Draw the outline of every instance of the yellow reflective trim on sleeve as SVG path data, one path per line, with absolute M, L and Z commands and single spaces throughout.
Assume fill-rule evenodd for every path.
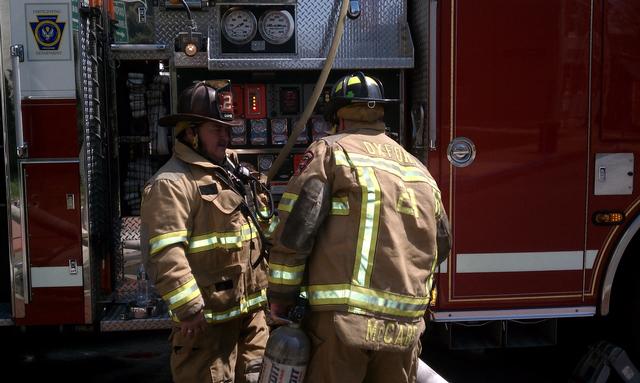
M 264 305 L 267 301 L 266 289 L 263 289 L 259 292 L 251 295 L 246 298 L 242 297 L 238 305 L 233 307 L 230 309 L 220 312 L 215 312 L 211 310 L 204 310 L 205 320 L 209 323 L 219 323 L 231 320 L 249 312 L 258 307 Z
M 394 161 L 377 157 L 370 157 L 365 155 L 354 153 L 348 153 L 349 159 L 343 151 L 334 151 L 336 165 L 341 166 L 350 166 L 350 161 L 354 166 L 363 167 L 372 167 L 392 174 L 400 178 L 405 182 L 423 182 L 428 184 L 440 193 L 439 189 L 435 181 L 424 173 L 420 168 L 413 166 L 404 166 Z
M 271 263 L 269 265 L 269 282 L 273 284 L 284 285 L 299 285 L 302 281 L 306 264 L 295 266 L 289 266 Z
M 242 249 L 244 242 L 257 238 L 257 229 L 251 224 L 244 224 L 239 231 L 221 232 L 213 232 L 193 237 L 189 242 L 189 253 L 196 253 L 219 248 L 228 249 Z
M 177 231 L 163 234 L 154 237 L 149 240 L 150 250 L 150 255 L 155 255 L 163 249 L 168 246 L 177 243 L 188 243 L 188 231 L 186 230 Z
M 219 312 L 215 312 L 209 309 L 203 311 L 205 319 L 208 323 L 219 323 L 231 320 L 251 311 L 256 308 L 265 305 L 267 301 L 266 289 L 262 289 L 261 291 L 251 295 L 247 298 L 241 297 L 239 304 L 227 310 Z M 169 316 L 173 322 L 179 323 L 181 321 L 169 309 Z
M 280 221 L 279 217 L 275 214 L 271 219 L 270 223 L 268 227 L 265 232 L 265 236 L 270 239 L 272 235 L 275 231 Z
M 297 200 L 299 196 L 298 195 L 293 193 L 285 192 L 282 196 L 278 206 L 278 210 L 284 211 L 287 212 L 291 212 L 295 203 Z
M 415 318 L 422 317 L 426 310 L 429 301 L 429 297 L 415 297 L 397 294 L 373 289 L 369 288 L 344 284 L 339 284 L 335 285 L 313 285 L 307 287 L 307 293 L 309 300 L 310 306 L 333 305 L 348 305 L 349 311 L 354 312 L 360 310 L 371 313 L 392 315 L 402 317 Z
M 333 197 L 332 200 L 332 204 L 330 214 L 333 215 L 339 215 L 344 216 L 349 215 L 349 204 L 348 197 Z
M 201 295 L 200 291 L 194 278 L 191 278 L 190 280 L 181 286 L 166 294 L 162 298 L 167 303 L 169 310 L 174 310 L 196 298 Z

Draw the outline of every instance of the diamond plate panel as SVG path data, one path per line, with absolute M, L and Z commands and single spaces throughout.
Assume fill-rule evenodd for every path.
M 161 8 L 156 11 L 157 19 L 156 17 L 155 43 L 162 43 L 168 46 L 173 46 L 175 37 L 181 32 L 189 31 L 191 24 L 188 18 L 187 12 L 183 10 L 166 10 Z M 201 32 L 205 35 L 211 23 L 217 25 L 218 18 L 213 17 L 214 8 L 206 8 L 202 10 L 192 10 L 192 16 L 197 28 L 194 32 Z
M 297 44 L 297 54 L 222 54 L 220 43 L 220 7 L 223 3 L 200 10 L 192 10 L 192 15 L 199 32 L 207 32 L 209 38 L 207 58 L 203 59 L 202 53 L 190 58 L 181 53 L 174 54 L 176 68 L 207 68 L 213 70 L 280 70 L 321 69 L 330 46 L 340 7 L 339 1 L 298 0 L 296 8 Z M 357 20 L 347 19 L 343 38 L 334 65 L 335 69 L 370 68 L 413 68 L 413 46 L 407 22 L 407 0 L 373 0 L 362 3 L 362 14 Z M 172 48 L 175 36 L 180 32 L 190 30 L 190 24 L 185 10 L 169 10 L 159 7 L 153 11 L 156 16 L 155 43 L 164 44 Z M 119 54 L 119 59 L 144 59 L 142 52 L 136 53 Z M 246 4 L 261 4 L 257 1 Z
M 334 69 L 369 68 L 413 68 L 413 48 L 407 22 L 407 11 L 406 0 L 377 0 L 362 4 L 362 14 L 357 20 L 347 19 L 344 34 L 333 65 Z M 220 28 L 211 27 L 209 45 L 209 70 L 250 70 L 321 69 L 329 50 L 340 8 L 340 3 L 314 0 L 299 0 L 296 10 L 297 46 L 298 55 L 271 55 L 267 54 L 223 55 L 220 48 Z M 220 20 L 219 5 L 215 7 L 214 20 Z
M 121 228 L 121 241 L 132 240 L 140 240 L 140 229 L 141 221 L 140 217 L 133 216 L 131 217 L 122 217 Z
M 112 51 L 112 55 L 114 59 L 119 60 L 164 60 L 170 57 L 172 52 L 168 50 L 156 51 L 122 51 L 118 52 Z
M 190 57 L 185 54 L 177 51 L 174 55 L 174 62 L 176 68 L 208 68 L 208 56 L 206 52 L 201 52 L 192 57 Z
M 101 332 L 114 331 L 149 330 L 168 329 L 172 328 L 172 322 L 167 313 L 156 317 L 141 319 L 129 319 L 130 317 L 128 309 L 125 305 L 118 305 L 108 312 L 100 322 L 100 328 Z

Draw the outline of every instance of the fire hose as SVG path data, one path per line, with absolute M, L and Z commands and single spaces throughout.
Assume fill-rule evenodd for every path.
M 344 32 L 345 20 L 349 7 L 350 0 L 343 0 L 338 18 L 338 21 L 330 49 L 320 75 L 317 81 L 313 92 L 303 112 L 302 116 L 297 122 L 292 131 L 291 136 L 286 144 L 278 155 L 270 169 L 267 176 L 268 182 L 273 179 L 289 154 L 298 137 L 305 126 L 313 111 L 328 77 L 330 71 L 332 67 Z

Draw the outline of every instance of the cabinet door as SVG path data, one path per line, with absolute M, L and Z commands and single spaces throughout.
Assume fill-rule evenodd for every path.
M 57 324 L 84 323 L 83 263 L 81 247 L 81 234 L 79 172 L 79 165 L 75 163 L 35 163 L 23 165 L 27 218 L 27 236 L 29 283 L 31 298 L 26 307 L 25 324 Z
M 487 308 L 512 307 L 514 303 L 549 305 L 575 304 L 581 300 L 585 249 L 585 223 L 589 89 L 590 1 L 578 0 L 540 1 L 534 0 L 510 1 L 503 0 L 467 1 L 451 0 L 442 10 L 441 21 L 448 24 L 441 42 L 443 49 L 440 104 L 444 122 L 440 137 L 466 138 L 475 145 L 475 160 L 465 167 L 452 166 L 449 181 L 454 231 L 454 255 L 449 259 L 448 280 L 441 284 L 441 298 L 453 306 Z M 454 157 L 464 154 L 461 150 L 450 154 Z

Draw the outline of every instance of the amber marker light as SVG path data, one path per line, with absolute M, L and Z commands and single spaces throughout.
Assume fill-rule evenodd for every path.
M 619 225 L 625 222 L 625 216 L 623 212 L 609 211 L 598 211 L 593 214 L 593 223 L 597 225 L 609 226 L 610 225 Z
M 184 52 L 187 56 L 192 57 L 198 52 L 198 50 L 197 46 L 193 43 L 189 43 L 185 46 L 184 51 Z

